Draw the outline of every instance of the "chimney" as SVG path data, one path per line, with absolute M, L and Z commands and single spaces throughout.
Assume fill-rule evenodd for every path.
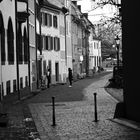
M 73 4 L 77 6 L 77 1 L 72 1 Z
M 81 5 L 79 5 L 77 6 L 80 11 L 81 11 Z
M 83 13 L 83 14 L 88 20 L 88 13 Z

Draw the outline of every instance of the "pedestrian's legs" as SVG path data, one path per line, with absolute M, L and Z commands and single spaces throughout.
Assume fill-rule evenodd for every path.
M 69 79 L 70 84 L 69 87 L 73 86 L 72 85 L 72 81 L 73 80 Z

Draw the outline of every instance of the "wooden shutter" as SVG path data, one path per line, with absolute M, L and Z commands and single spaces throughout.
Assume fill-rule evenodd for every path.
M 49 18 L 49 26 L 52 26 L 52 15 L 50 13 Z
M 45 24 L 47 27 L 48 23 L 47 25 L 48 20 L 47 13 L 45 13 Z
M 46 50 L 48 50 L 48 36 L 46 36 Z
M 53 37 L 51 37 L 51 50 L 53 50 Z

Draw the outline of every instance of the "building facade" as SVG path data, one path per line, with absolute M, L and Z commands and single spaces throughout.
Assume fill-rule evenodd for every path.
M 63 8 L 65 5 L 65 3 L 61 3 L 57 1 L 53 0 L 54 1 L 47 1 L 46 3 L 44 0 L 42 4 L 40 4 L 40 21 L 38 22 L 42 23 L 37 25 L 40 27 L 37 27 L 39 31 L 37 36 L 41 36 L 39 42 L 41 41 L 41 43 L 38 43 L 38 48 L 40 47 L 38 55 L 39 60 L 40 59 L 39 56 L 41 56 L 41 74 L 38 75 L 41 75 L 43 82 L 45 82 L 47 68 L 50 68 L 51 70 L 51 84 L 62 83 L 66 83 L 67 73 L 67 63 L 66 59 L 68 55 L 66 53 L 66 39 L 68 40 L 66 37 L 65 30 L 65 11 Z
M 90 56 L 89 61 L 89 68 L 91 72 L 94 68 L 95 72 L 99 71 L 98 70 L 98 67 L 101 67 L 102 66 L 102 62 L 101 59 L 102 61 L 101 54 L 101 41 L 98 39 L 94 39 L 94 37 L 91 41 L 90 39 L 90 42 L 89 51 L 90 49 L 89 58 Z
M 36 4 L 35 6 L 36 2 L 35 0 L 28 0 L 28 10 L 30 15 L 29 18 L 29 40 L 30 56 L 29 54 L 30 58 L 30 77 L 31 89 L 32 91 L 37 89 L 37 52 L 36 37 L 36 12 L 35 14 L 36 10 Z
M 0 6 L 0 51 L 1 55 L 0 62 L 0 94 L 1 100 L 12 94 L 16 94 L 18 99 L 20 99 L 23 94 L 25 90 L 30 90 L 29 79 L 29 65 L 28 56 L 29 52 L 28 47 L 28 12 L 27 8 L 28 6 L 27 1 L 1 1 Z

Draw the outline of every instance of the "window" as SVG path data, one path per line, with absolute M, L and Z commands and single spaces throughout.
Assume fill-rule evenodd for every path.
M 46 36 L 46 50 L 48 50 L 48 36 Z
M 23 39 L 24 49 L 24 62 L 27 63 L 28 61 L 28 41 L 26 32 L 26 28 L 24 28 L 24 35 Z
M 54 37 L 54 49 L 55 51 L 59 51 L 60 49 L 60 39 L 58 37 Z
M 46 36 L 42 36 L 42 41 L 43 45 L 42 43 L 43 47 L 42 49 L 46 50 L 44 49 L 46 49 Z
M 13 80 L 13 92 L 16 92 L 17 89 L 16 84 L 16 80 Z
M 11 89 L 10 84 L 10 80 L 6 82 L 6 84 L 7 96 L 9 94 Z
M 8 24 L 7 37 L 7 41 L 8 49 L 7 47 L 8 51 L 8 60 L 9 64 L 14 64 L 14 36 L 12 22 L 10 18 Z
M 20 81 L 20 89 L 24 88 L 23 87 L 23 78 L 21 76 Z
M 42 25 L 45 25 L 51 27 L 52 25 L 52 15 L 48 13 L 42 13 Z
M 55 14 L 53 17 L 53 27 L 57 28 L 58 27 L 57 22 L 57 16 Z
M 51 50 L 53 50 L 53 37 L 51 37 Z
M 50 14 L 48 14 L 49 24 L 48 26 L 52 26 L 52 15 Z
M 18 53 L 19 63 L 22 64 L 23 60 L 23 49 L 22 44 L 23 46 L 22 42 L 22 38 L 21 27 L 19 25 L 18 36 L 18 49 L 19 55 Z
M 3 20 L 1 13 L 0 14 L 0 41 L 1 53 L 1 57 L 0 55 L 1 59 L 1 64 L 4 65 L 5 63 L 5 32 Z
M 93 58 L 95 58 L 94 61 L 96 67 L 96 56 Z
M 45 13 L 42 13 L 41 17 L 42 15 L 42 25 L 46 25 L 45 22 L 46 24 L 45 17 Z
M 53 50 L 53 37 L 49 36 L 46 36 L 46 50 Z

